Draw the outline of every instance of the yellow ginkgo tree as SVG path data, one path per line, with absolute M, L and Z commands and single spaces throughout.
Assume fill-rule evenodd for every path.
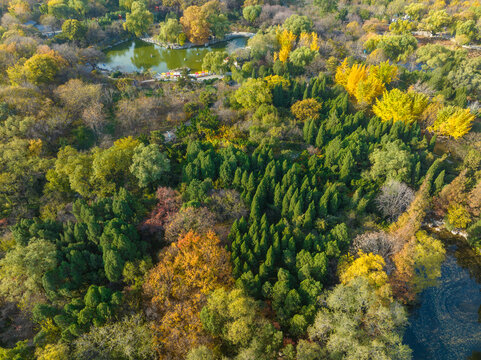
M 359 64 L 355 64 L 351 66 L 348 65 L 347 59 L 346 58 L 336 70 L 335 81 L 346 89 L 347 92 L 356 99 L 357 103 L 361 105 L 366 105 L 370 104 L 385 91 L 385 86 L 393 81 L 397 79 L 397 66 L 389 64 L 389 62 L 384 62 L 378 65 L 372 65 L 368 66 Z
M 471 113 L 470 109 L 465 109 L 455 106 L 446 106 L 439 110 L 433 125 L 427 129 L 439 135 L 450 136 L 456 139 L 462 137 L 470 131 L 473 122 L 475 118 L 475 115 Z
M 377 99 L 372 109 L 375 115 L 377 115 L 383 121 L 401 121 L 407 124 L 413 123 L 418 120 L 428 104 L 428 98 L 426 95 L 412 91 L 404 92 L 398 89 L 394 89 L 390 91 L 385 91 L 381 100 Z

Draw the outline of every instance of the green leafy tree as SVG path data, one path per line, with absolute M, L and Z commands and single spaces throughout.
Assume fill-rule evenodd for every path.
M 318 53 L 317 51 L 314 51 L 307 47 L 303 46 L 302 46 L 292 51 L 289 55 L 289 59 L 292 64 L 298 67 L 303 68 L 309 65 L 314 59 Z
M 0 292 L 2 296 L 10 301 L 18 302 L 23 306 L 27 308 L 32 308 L 35 302 L 44 301 L 45 295 L 42 284 L 42 278 L 46 272 L 56 267 L 57 263 L 56 252 L 56 248 L 54 244 L 44 239 L 30 239 L 29 243 L 25 246 L 16 246 L 8 252 L 0 262 Z
M 84 37 L 87 31 L 87 27 L 81 22 L 75 19 L 67 19 L 62 25 L 62 34 L 63 34 L 70 40 L 74 40 L 78 41 L 84 39 Z
M 147 187 L 156 184 L 161 178 L 163 174 L 167 173 L 170 169 L 170 161 L 159 149 L 158 145 L 154 144 L 146 145 L 140 144 L 134 149 L 134 153 L 132 157 L 132 163 L 130 167 L 131 173 L 138 179 L 140 187 Z
M 370 359 L 374 358 L 399 359 L 411 359 L 411 351 L 408 346 L 402 343 L 402 330 L 407 321 L 406 313 L 402 306 L 396 302 L 389 304 L 379 298 L 376 292 L 365 278 L 359 277 L 346 284 L 337 285 L 326 299 L 326 307 L 320 310 L 317 314 L 313 324 L 308 330 L 309 338 L 326 348 L 331 358 L 340 358 L 348 360 Z
M 73 352 L 75 359 L 87 359 L 92 358 L 101 359 L 109 359 L 113 358 L 117 359 L 134 360 L 152 360 L 156 358 L 156 353 L 153 346 L 152 334 L 149 324 L 144 321 L 138 314 L 131 317 L 125 317 L 120 321 L 93 328 L 87 333 L 78 338 L 73 344 L 74 349 Z
M 183 28 L 177 19 L 170 18 L 165 21 L 159 24 L 159 33 L 157 37 L 161 42 L 168 43 L 181 43 L 181 38 L 182 40 L 181 34 L 183 34 Z
M 260 5 L 251 5 L 253 6 L 248 6 L 244 7 L 243 11 L 243 15 L 244 19 L 251 23 L 255 23 L 253 22 L 258 18 L 260 14 L 262 9 Z
M 458 21 L 456 27 L 456 34 L 455 38 L 458 43 L 462 45 L 469 44 L 467 43 L 473 42 L 479 39 L 479 30 L 474 20 L 468 20 L 466 21 Z
M 370 156 L 370 160 L 372 164 L 371 171 L 370 170 L 371 176 L 375 179 L 379 179 L 379 178 L 388 180 L 390 179 L 407 182 L 410 182 L 411 177 L 412 157 L 409 151 L 400 140 L 395 140 L 397 141 L 385 143 L 382 148 L 375 149 Z
M 430 10 L 427 16 L 423 18 L 419 26 L 423 30 L 429 31 L 434 34 L 435 34 L 443 30 L 447 26 L 451 23 L 452 18 L 443 8 L 442 10 Z
M 302 33 L 306 33 L 311 31 L 313 26 L 312 21 L 309 17 L 296 14 L 294 14 L 285 20 L 283 27 L 298 36 Z
M 227 52 L 223 51 L 216 51 L 214 52 L 210 52 L 205 55 L 203 60 L 202 67 L 204 69 L 215 73 L 222 74 L 228 71 L 230 66 L 232 63 Z
M 263 104 L 267 104 L 272 102 L 272 94 L 266 82 L 261 79 L 250 78 L 246 80 L 234 94 L 234 99 L 243 107 L 247 109 L 254 109 Z
M 153 16 L 151 12 L 147 10 L 145 3 L 141 1 L 133 1 L 131 8 L 131 12 L 126 15 L 126 20 L 123 25 L 124 29 L 136 35 L 136 36 L 140 36 L 146 32 L 153 23 Z

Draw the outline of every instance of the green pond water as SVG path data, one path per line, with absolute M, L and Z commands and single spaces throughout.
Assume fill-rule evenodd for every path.
M 122 43 L 106 50 L 106 60 L 98 66 L 102 69 L 106 69 L 114 71 L 118 70 L 122 72 L 141 72 L 149 69 L 158 73 L 166 72 L 172 70 L 182 67 L 187 67 L 194 71 L 198 71 L 202 70 L 202 62 L 204 57 L 208 52 L 215 51 L 227 51 L 229 54 L 238 49 L 245 47 L 248 39 L 244 37 L 239 37 L 228 41 L 222 42 L 206 47 L 197 47 L 186 49 L 169 49 L 137 39 Z
M 424 290 L 419 296 L 419 304 L 410 310 L 409 323 L 403 341 L 413 349 L 413 359 L 418 360 L 432 359 L 441 360 L 481 359 L 481 266 L 479 257 L 471 250 L 464 240 L 445 234 L 436 235 L 443 240 L 447 252 L 445 261 L 442 266 L 442 274 L 437 286 Z

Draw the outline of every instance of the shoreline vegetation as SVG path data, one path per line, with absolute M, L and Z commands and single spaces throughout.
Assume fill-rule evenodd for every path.
M 183 45 L 175 44 L 169 44 L 163 43 L 153 37 L 143 37 L 139 38 L 140 40 L 157 45 L 164 48 L 171 49 L 181 49 L 200 48 L 214 45 L 220 43 L 228 41 L 236 38 L 243 37 L 251 38 L 251 37 L 255 36 L 255 33 L 245 32 L 233 32 L 225 35 L 224 38 L 219 39 L 215 38 L 210 40 L 204 44 L 200 45 L 192 43 L 187 43 Z

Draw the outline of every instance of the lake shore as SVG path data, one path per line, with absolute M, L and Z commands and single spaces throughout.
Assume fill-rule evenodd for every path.
M 220 39 L 211 39 L 206 43 L 202 45 L 195 44 L 191 43 L 187 43 L 183 45 L 173 44 L 167 44 L 163 43 L 156 39 L 152 37 L 140 38 L 142 41 L 154 44 L 161 47 L 169 49 L 187 49 L 199 47 L 204 47 L 213 45 L 241 37 L 245 37 L 252 38 L 256 33 L 244 32 L 231 32 L 233 33 L 226 34 L 224 38 Z

